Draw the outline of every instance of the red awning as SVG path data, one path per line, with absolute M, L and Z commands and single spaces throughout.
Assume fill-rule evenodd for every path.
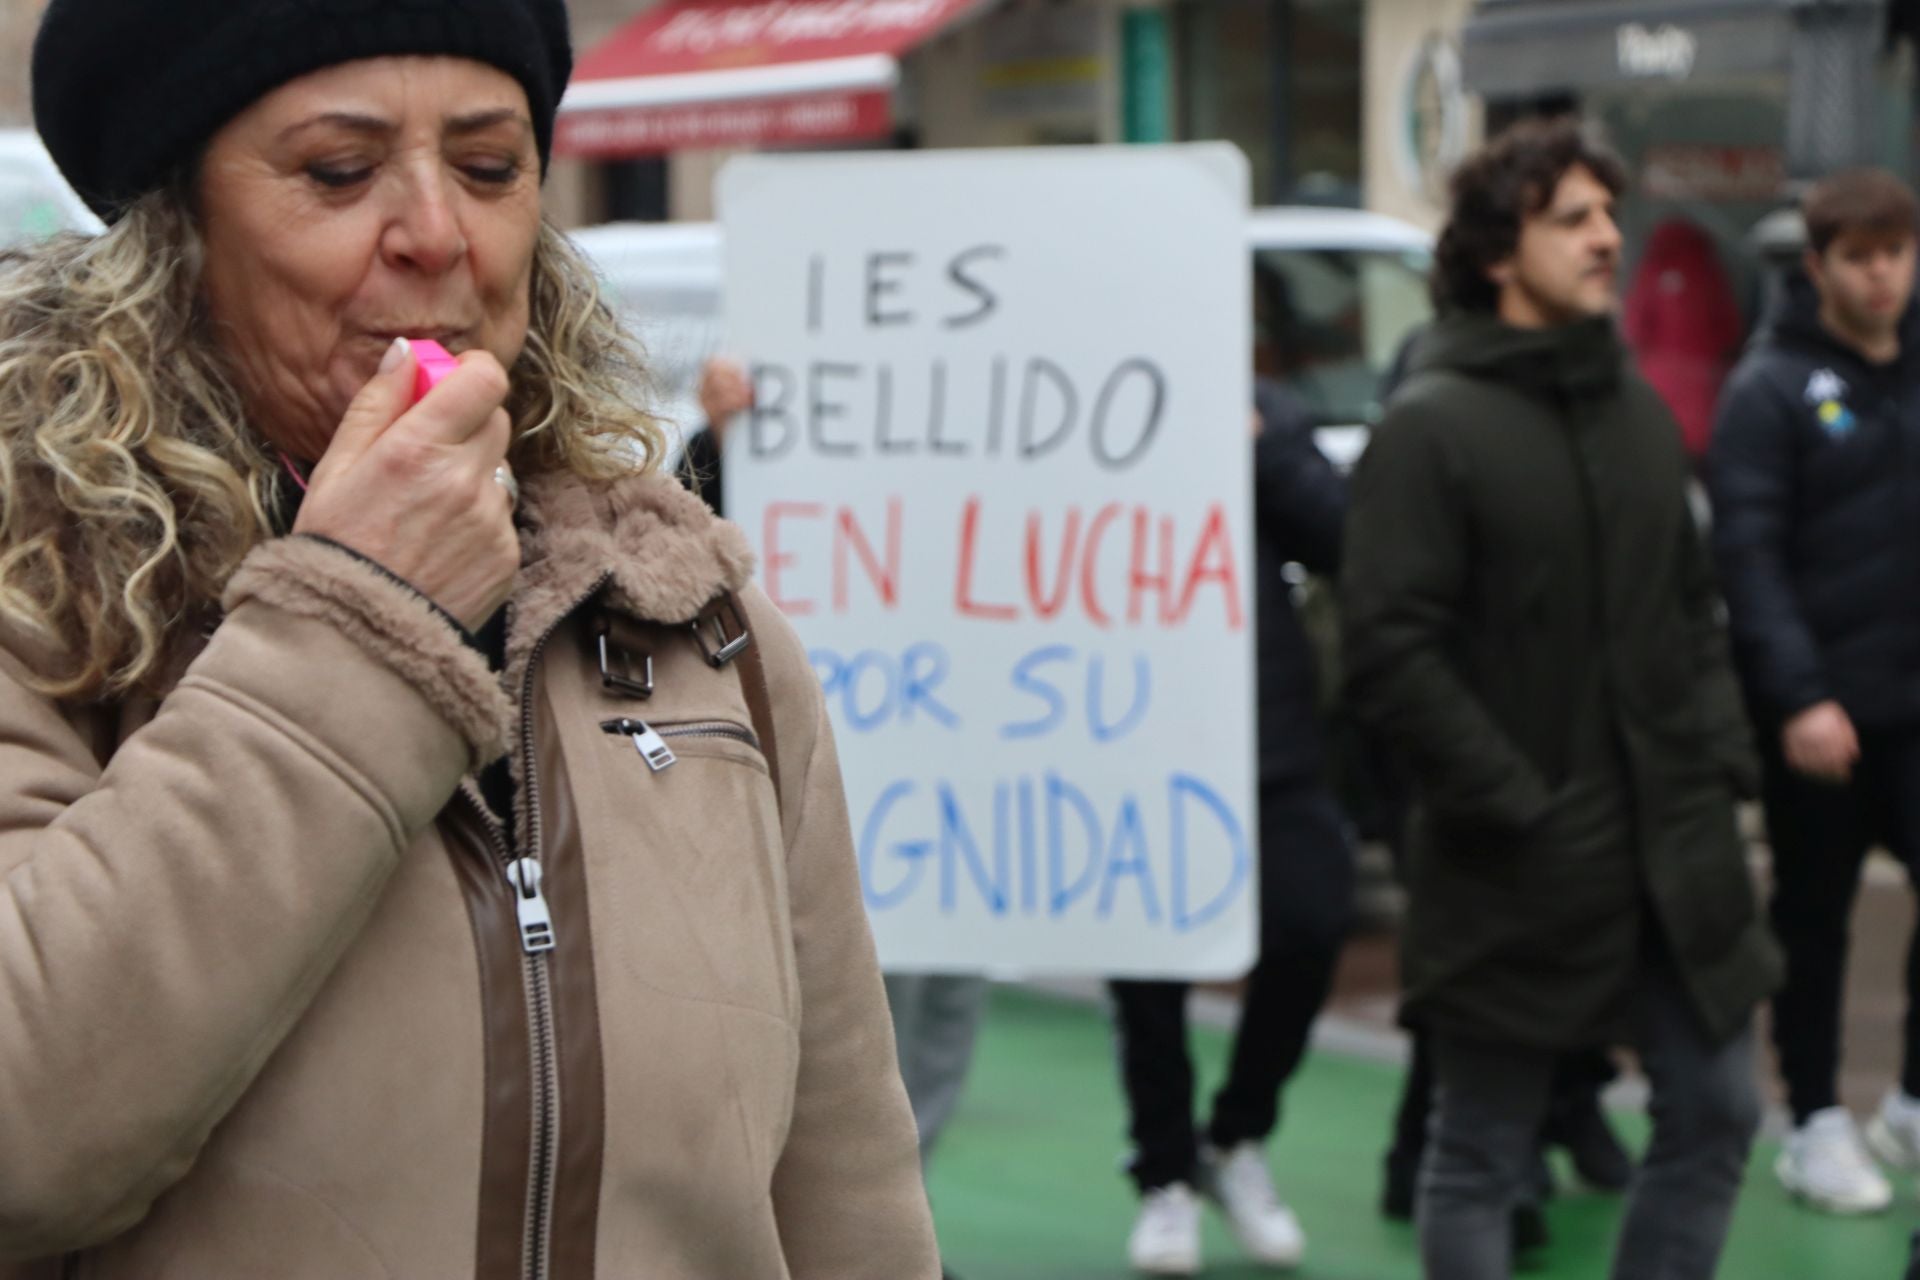
M 656 153 L 682 148 L 836 141 L 884 136 L 891 127 L 891 95 L 899 77 L 898 57 L 984 0 L 665 0 L 614 34 L 580 61 L 561 107 L 555 148 L 565 154 L 604 158 Z

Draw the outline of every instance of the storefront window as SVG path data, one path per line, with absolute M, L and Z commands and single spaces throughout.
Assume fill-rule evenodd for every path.
M 1359 0 L 1197 0 L 1176 10 L 1181 75 L 1180 129 L 1183 139 L 1234 141 L 1250 158 L 1255 202 L 1358 205 L 1361 186 L 1362 34 L 1363 12 Z
M 1180 6 L 1178 18 L 1182 97 L 1179 128 L 1186 140 L 1224 140 L 1237 144 L 1250 162 L 1253 198 L 1256 203 L 1273 203 L 1276 189 L 1274 127 L 1276 111 L 1273 54 L 1275 44 L 1274 5 L 1270 0 L 1205 0 Z
M 1638 279 L 1641 259 L 1657 227 L 1678 223 L 1698 228 L 1712 241 L 1734 303 L 1750 323 L 1758 319 L 1765 295 L 1762 263 L 1748 240 L 1756 222 L 1786 201 L 1786 97 L 1777 85 L 1758 82 L 1660 91 L 1646 87 L 1589 94 L 1586 109 L 1627 162 L 1636 182 L 1620 205 L 1620 220 L 1627 244 L 1626 278 L 1630 285 Z
M 1287 124 L 1290 141 L 1292 188 L 1290 198 L 1298 202 L 1350 205 L 1361 204 L 1362 29 L 1363 7 L 1354 0 L 1292 0 L 1287 69 L 1289 83 Z
M 1911 182 L 1920 177 L 1920 78 L 1914 46 L 1904 43 L 1883 61 L 1879 90 L 1879 163 Z

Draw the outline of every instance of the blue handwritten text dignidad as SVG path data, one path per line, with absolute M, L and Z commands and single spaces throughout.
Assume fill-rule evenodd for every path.
M 1185 932 L 1204 926 L 1226 912 L 1247 890 L 1251 863 L 1245 822 L 1215 788 L 1199 777 L 1175 772 L 1166 778 L 1162 824 L 1149 828 L 1139 794 L 1126 792 L 1104 813 L 1081 787 L 1052 771 L 993 782 L 990 794 L 968 794 L 951 781 L 900 779 L 883 788 L 860 824 L 859 865 L 868 909 L 880 913 L 935 893 L 943 915 L 983 908 L 993 917 L 1125 919 Z

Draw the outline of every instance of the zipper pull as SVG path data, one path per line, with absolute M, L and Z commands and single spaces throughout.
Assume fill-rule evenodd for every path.
M 530 955 L 552 950 L 556 943 L 550 908 L 542 890 L 542 871 L 539 861 L 531 858 L 520 858 L 509 864 L 505 872 L 514 891 L 519 928 L 524 951 Z
M 619 720 L 611 720 L 600 727 L 609 733 L 622 733 L 632 739 L 641 759 L 647 761 L 647 768 L 657 773 L 679 759 L 653 726 L 643 720 L 629 720 L 623 715 Z
M 630 735 L 639 753 L 653 772 L 659 772 L 675 763 L 677 758 L 663 737 L 650 726 L 642 722 L 635 722 L 635 729 Z
M 630 737 L 639 753 L 652 771 L 657 773 L 674 764 L 677 758 L 663 736 L 645 722 L 625 717 L 604 722 L 601 727 L 606 732 Z

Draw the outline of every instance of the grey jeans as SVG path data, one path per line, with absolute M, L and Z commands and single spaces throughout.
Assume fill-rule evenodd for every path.
M 1637 1049 L 1652 1086 L 1653 1136 L 1630 1193 L 1611 1273 L 1616 1280 L 1710 1280 L 1716 1269 L 1761 1111 L 1751 1026 L 1726 1043 L 1712 1042 L 1667 961 L 1649 960 L 1636 993 Z M 1549 1051 L 1476 1042 L 1444 1034 L 1436 1036 L 1437 1092 L 1418 1196 L 1419 1235 L 1426 1280 L 1507 1280 L 1512 1275 L 1510 1212 L 1523 1190 L 1548 1097 L 1556 1055 Z
M 957 1106 L 971 1061 L 977 1032 L 989 994 L 988 980 L 976 975 L 890 974 L 884 976 L 887 998 L 892 1015 L 900 1068 L 915 1118 L 923 1167 L 941 1132 Z

